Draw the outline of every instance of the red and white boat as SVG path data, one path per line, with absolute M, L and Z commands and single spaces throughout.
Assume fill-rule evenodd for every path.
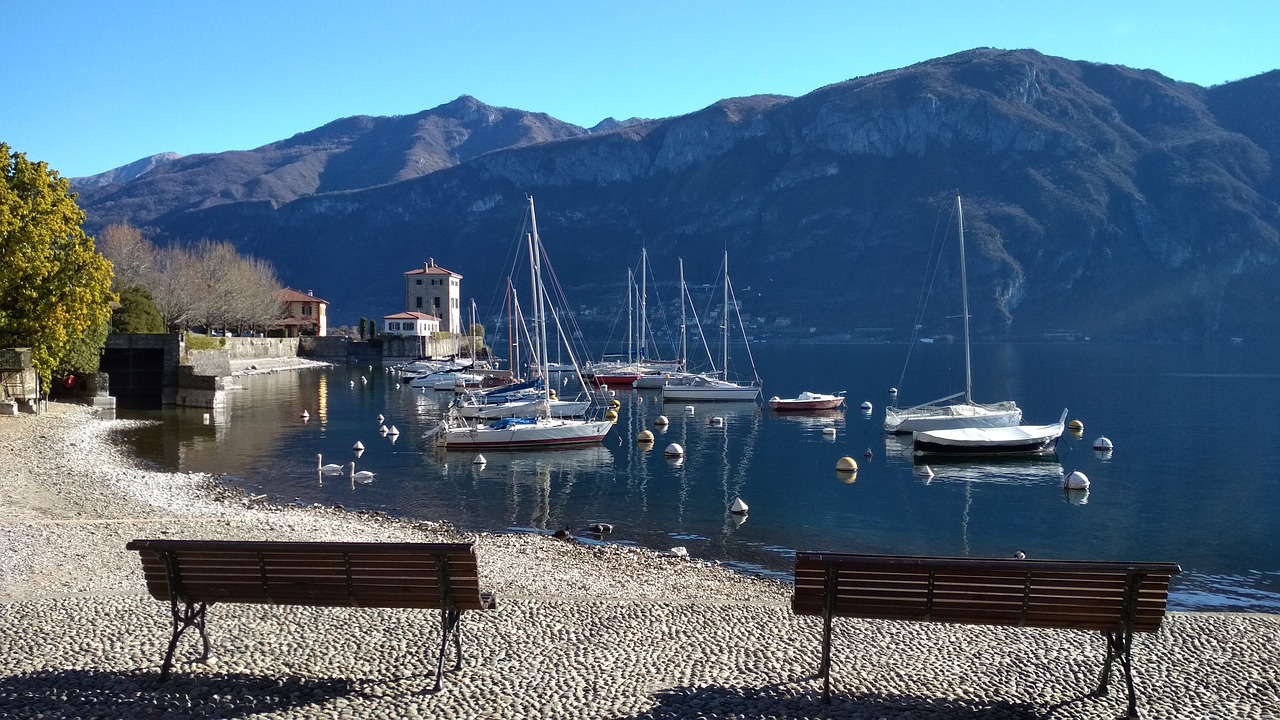
M 775 396 L 769 399 L 769 407 L 773 410 L 780 412 L 795 411 L 811 411 L 844 409 L 845 403 L 845 390 L 835 394 L 824 394 L 805 391 L 800 393 L 796 398 L 789 398 L 785 399 Z

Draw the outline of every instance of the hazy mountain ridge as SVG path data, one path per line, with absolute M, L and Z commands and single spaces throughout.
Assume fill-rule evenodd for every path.
M 1043 56 L 1033 51 L 980 49 L 828 86 L 798 98 L 758 96 L 720 101 L 692 115 L 585 130 L 541 115 L 490 108 L 469 97 L 405 119 L 349 118 L 272 145 L 260 156 L 292 160 L 255 175 L 245 169 L 237 186 L 204 180 L 209 192 L 197 202 L 169 187 L 134 224 L 154 226 L 168 240 L 219 237 L 274 261 L 287 282 L 315 288 L 341 319 L 398 310 L 401 273 L 428 257 L 466 276 L 464 293 L 482 305 L 507 271 L 502 267 L 528 191 L 537 195 L 541 229 L 573 300 L 588 305 L 624 297 L 625 266 L 636 264 L 642 242 L 667 283 L 675 281 L 675 257 L 684 257 L 691 282 L 712 282 L 723 248 L 729 248 L 735 287 L 752 287 L 742 305 L 772 328 L 814 327 L 824 336 L 870 327 L 910 329 L 939 211 L 948 209 L 956 187 L 964 195 L 973 319 L 982 332 L 1028 336 L 1059 329 L 1101 336 L 1206 336 L 1280 333 L 1280 307 L 1271 276 L 1280 260 L 1280 186 L 1275 168 L 1280 72 L 1206 89 L 1169 80 L 1158 73 Z M 116 219 L 184 161 L 182 173 L 196 173 L 196 161 L 186 158 L 86 202 L 94 221 Z M 954 250 L 946 250 L 939 269 L 938 307 L 925 323 L 940 333 L 958 294 Z M 357 248 L 363 263 L 345 260 Z M 320 150 L 326 141 L 342 153 Z

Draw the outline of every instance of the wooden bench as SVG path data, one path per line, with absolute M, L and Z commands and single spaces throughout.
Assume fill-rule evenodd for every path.
M 171 602 L 173 630 L 161 671 L 161 680 L 167 680 L 177 644 L 185 631 L 195 626 L 202 643 L 201 661 L 210 659 L 210 646 L 205 627 L 207 606 L 217 603 L 237 603 L 374 608 L 439 609 L 442 634 L 437 662 L 435 690 L 440 690 L 446 652 L 451 638 L 456 652 L 455 670 L 462 668 L 460 613 L 469 610 L 489 610 L 495 606 L 493 594 L 480 592 L 474 544 L 462 543 L 263 542 L 141 539 L 129 542 L 126 549 L 139 552 L 150 596 Z
M 1088 630 L 1105 634 L 1106 655 L 1096 696 L 1106 694 L 1113 659 L 1120 661 L 1128 693 L 1128 716 L 1137 717 L 1131 666 L 1133 632 L 1156 633 L 1164 615 L 1170 578 L 1181 571 L 1177 564 L 891 556 L 798 552 L 795 564 L 794 614 L 824 617 L 820 674 L 824 680 L 823 700 L 830 702 L 831 637 L 833 617 Z

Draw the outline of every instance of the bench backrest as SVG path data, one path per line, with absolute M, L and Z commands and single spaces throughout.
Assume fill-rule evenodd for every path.
M 139 551 L 149 592 L 156 599 L 169 600 L 173 589 L 180 600 L 195 603 L 220 602 L 358 607 L 483 609 L 473 543 L 441 543 L 277 542 L 179 540 L 133 540 L 126 549 Z
M 822 615 L 828 601 L 834 616 L 955 623 L 1043 627 L 1109 631 L 1122 630 L 1156 632 L 1164 615 L 1170 579 L 1181 570 L 1176 564 L 890 556 L 800 552 L 796 555 L 793 611 L 799 615 Z

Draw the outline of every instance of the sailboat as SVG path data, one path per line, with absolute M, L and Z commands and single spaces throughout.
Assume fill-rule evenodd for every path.
M 1060 420 L 1056 423 L 1045 425 L 1022 425 L 1002 427 L 969 427 L 913 432 L 913 453 L 916 457 L 929 456 L 948 456 L 961 458 L 980 457 L 1047 456 L 1055 454 L 1057 444 L 1064 431 L 1068 410 L 1064 409 Z
M 754 377 L 752 382 L 747 384 L 736 383 L 722 377 L 713 369 L 712 373 L 674 375 L 668 376 L 662 390 L 664 400 L 691 401 L 740 401 L 757 400 L 761 392 L 758 376 Z M 728 345 L 730 305 L 730 284 L 728 272 L 728 255 L 727 250 L 724 255 L 725 276 L 723 306 L 723 344 L 721 372 L 727 372 L 728 360 Z M 683 270 L 681 273 L 683 286 Z
M 891 433 L 907 433 L 962 428 L 994 428 L 1016 426 L 1022 421 L 1022 411 L 1013 401 L 979 404 L 972 400 L 971 339 L 964 242 L 964 228 L 961 199 L 958 193 L 956 197 L 962 302 L 963 337 L 965 364 L 965 391 L 908 408 L 888 407 L 883 425 L 884 431 Z M 963 402 L 950 402 L 963 396 Z
M 491 423 L 469 421 L 454 410 L 431 432 L 439 446 L 445 449 L 490 450 L 525 450 L 588 445 L 601 442 L 614 425 L 610 420 L 552 417 L 549 392 L 544 382 L 538 389 L 540 406 L 535 416 L 503 418 Z M 548 378 L 547 323 L 547 292 L 542 280 L 542 264 L 543 252 L 538 234 L 533 199 L 529 196 L 529 211 L 531 232 L 528 238 L 534 299 L 534 313 L 538 339 L 537 360 L 540 378 Z

